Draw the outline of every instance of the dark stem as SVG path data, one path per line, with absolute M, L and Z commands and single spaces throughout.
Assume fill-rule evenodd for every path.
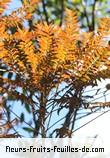
M 92 12 L 92 22 L 91 31 L 94 31 L 95 29 L 95 12 L 96 0 L 94 0 L 94 2 Z
M 46 101 L 44 93 L 41 93 L 40 104 L 40 106 L 38 114 L 39 114 L 38 118 L 36 122 L 35 129 L 36 131 L 35 136 L 39 136 L 38 135 L 41 128 L 41 132 L 42 138 L 45 138 L 46 136 L 45 123 L 46 109 Z
M 87 25 L 89 29 L 89 32 L 91 30 L 91 26 L 90 23 L 86 9 L 86 6 L 82 3 L 81 3 L 83 8 L 85 17 L 87 22 Z
M 33 105 L 32 104 L 32 109 L 33 119 L 35 126 L 37 123 L 37 122 L 35 114 L 35 109 Z M 33 135 L 33 137 L 36 137 L 37 135 L 37 130 L 34 130 Z
M 63 126 L 67 128 L 69 128 L 72 117 L 74 113 L 74 107 L 73 109 L 69 109 L 69 111 L 67 115 L 66 114 L 66 118 Z
M 61 14 L 60 23 L 60 27 L 62 25 L 64 14 L 64 0 L 62 0 L 61 3 Z
M 78 109 L 75 109 L 73 118 L 71 130 L 71 134 L 70 134 L 69 138 L 71 138 L 71 135 L 75 125 L 76 118 Z
M 48 14 L 46 9 L 46 5 L 45 0 L 42 0 L 43 11 L 45 16 L 45 21 L 46 19 L 47 24 L 49 24 L 49 19 Z

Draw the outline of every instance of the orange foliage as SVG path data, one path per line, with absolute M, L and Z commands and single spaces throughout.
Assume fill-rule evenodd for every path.
M 51 88 L 55 86 L 63 81 L 70 82 L 77 81 L 85 84 L 90 82 L 100 77 L 107 77 L 107 74 L 105 70 L 103 72 L 103 66 L 107 66 L 107 69 L 109 69 L 110 62 L 107 62 L 110 55 L 110 50 L 105 46 L 101 44 L 103 39 L 105 35 L 104 31 L 110 31 L 108 25 L 105 21 L 110 21 L 110 19 L 105 19 L 102 21 L 98 30 L 98 34 L 92 33 L 80 33 L 80 31 L 76 14 L 72 11 L 67 9 L 65 21 L 63 27 L 53 24 L 48 24 L 45 22 L 40 22 L 35 24 L 31 30 L 25 27 L 23 21 L 32 18 L 33 12 L 35 11 L 38 0 L 33 0 L 29 1 L 25 0 L 23 2 L 23 6 L 6 17 L 5 16 L 1 17 L 0 26 L 0 59 L 10 70 L 18 75 L 16 79 L 20 78 L 18 83 L 20 82 L 29 88 L 33 88 L 38 90 L 43 91 L 45 86 Z M 1 8 L 3 8 L 10 1 L 8 0 L 0 2 Z M 12 33 L 13 28 L 14 32 Z

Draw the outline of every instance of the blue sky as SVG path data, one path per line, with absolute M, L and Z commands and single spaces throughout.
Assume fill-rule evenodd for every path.
M 13 0 L 11 1 L 13 2 L 9 3 L 8 7 L 9 6 L 7 11 L 6 9 L 6 13 L 10 13 L 11 11 L 15 10 L 21 6 L 21 4 L 20 0 Z

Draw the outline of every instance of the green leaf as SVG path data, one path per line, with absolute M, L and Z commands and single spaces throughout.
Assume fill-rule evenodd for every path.
M 26 111 L 29 113 L 31 113 L 30 105 L 29 104 L 25 104 Z
M 24 120 L 24 113 L 21 113 L 20 120 L 21 124 Z
M 34 129 L 26 127 L 23 127 L 24 130 L 28 132 L 34 132 Z
M 26 89 L 23 89 L 23 94 L 26 95 Z
M 14 74 L 10 72 L 9 74 L 8 72 L 8 78 L 11 79 L 13 75 Z

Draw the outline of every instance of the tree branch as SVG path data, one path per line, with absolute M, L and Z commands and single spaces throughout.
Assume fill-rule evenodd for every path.
M 49 19 L 48 14 L 46 9 L 46 5 L 45 0 L 42 0 L 42 4 L 43 10 L 45 17 L 46 22 L 49 24 Z
M 94 31 L 95 29 L 95 13 L 96 1 L 98 0 L 94 0 L 94 2 L 92 12 L 92 22 L 91 31 Z
M 62 0 L 61 3 L 61 14 L 60 23 L 60 27 L 62 25 L 64 14 L 64 0 Z

